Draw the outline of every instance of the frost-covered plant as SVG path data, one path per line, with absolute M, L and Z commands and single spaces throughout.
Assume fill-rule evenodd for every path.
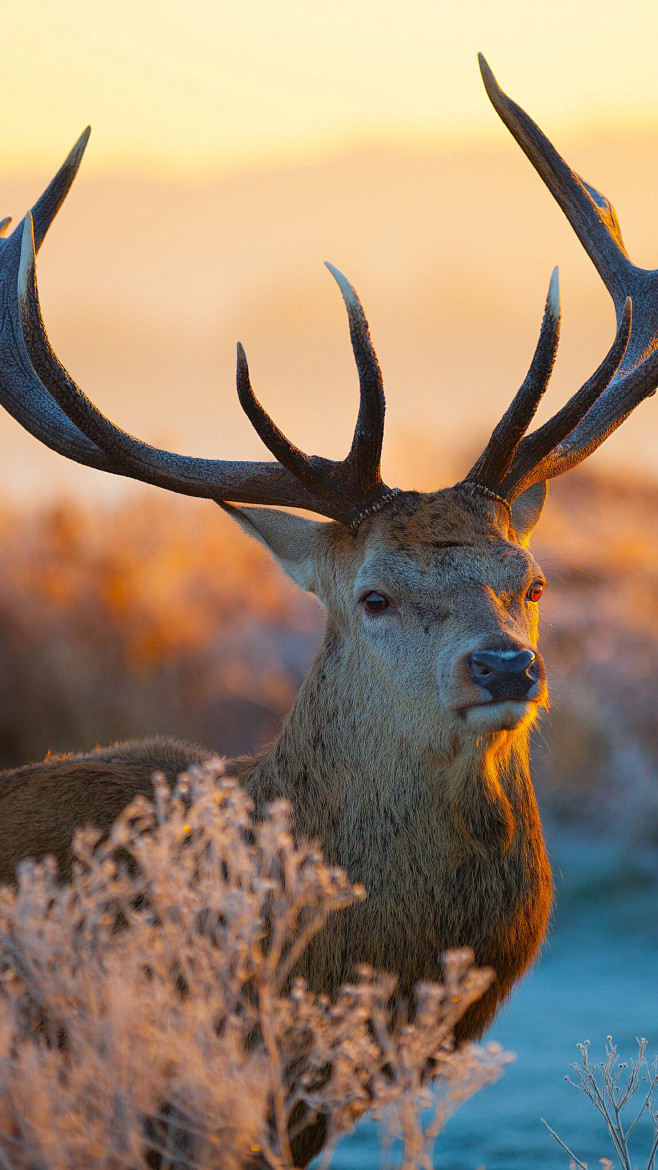
M 631 1159 L 629 1140 L 641 1121 L 647 1121 L 652 1132 L 645 1170 L 655 1170 L 658 1151 L 658 1110 L 655 1099 L 658 1088 L 658 1056 L 650 1064 L 646 1057 L 647 1039 L 638 1039 L 638 1056 L 628 1062 L 620 1060 L 617 1047 L 608 1035 L 604 1060 L 593 1064 L 589 1061 L 589 1041 L 579 1044 L 581 1063 L 571 1065 L 577 1079 L 566 1076 L 565 1080 L 585 1094 L 603 1117 L 616 1155 L 623 1170 L 633 1170 L 639 1164 Z M 570 1167 L 587 1170 L 587 1165 L 576 1156 L 548 1124 L 542 1119 L 553 1136 L 571 1160 Z M 602 1165 L 610 1167 L 614 1164 L 607 1159 L 601 1159 Z
M 61 886 L 51 861 L 23 863 L 16 888 L 0 891 L 0 1167 L 15 1170 L 70 1170 L 137 1170 L 158 1160 L 163 1170 L 234 1170 L 251 1163 L 288 1170 L 296 1130 L 323 1115 L 330 1147 L 369 1108 L 386 1115 L 390 1131 L 403 1137 L 404 1167 L 430 1166 L 430 1145 L 445 1119 L 464 1098 L 498 1076 L 506 1057 L 498 1050 L 453 1047 L 452 1032 L 457 1021 L 490 984 L 492 972 L 474 969 L 470 952 L 453 952 L 446 957 L 444 985 L 419 986 L 412 1020 L 394 1025 L 390 1006 L 395 980 L 364 968 L 333 1002 L 310 991 L 294 974 L 300 955 L 330 914 L 366 896 L 341 870 L 327 867 L 315 847 L 292 839 L 289 807 L 276 803 L 261 824 L 252 822 L 250 801 L 235 782 L 222 776 L 221 765 L 211 765 L 182 777 L 174 792 L 157 777 L 153 802 L 138 798 L 116 822 L 109 841 L 88 829 L 76 837 L 73 879 Z M 424 1129 L 419 1112 L 430 1104 L 435 1112 Z M 438 1077 L 438 1092 L 431 1095 L 427 1084 Z

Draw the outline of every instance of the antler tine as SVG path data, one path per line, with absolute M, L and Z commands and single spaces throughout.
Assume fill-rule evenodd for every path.
M 33 206 L 32 211 L 34 226 L 35 248 L 37 252 L 54 218 L 67 195 L 79 169 L 92 129 L 88 125 L 81 135 L 62 166 L 46 189 Z
M 635 270 L 627 255 L 616 214 L 612 204 L 571 169 L 529 115 L 502 91 L 483 55 L 479 53 L 478 58 L 483 81 L 492 105 L 523 150 L 560 206 L 600 274 L 620 312 L 629 292 Z
M 324 263 L 338 284 L 347 310 L 351 341 L 360 383 L 360 407 L 348 461 L 351 465 L 360 491 L 367 497 L 381 484 L 380 464 L 384 430 L 385 412 L 385 400 L 381 370 L 371 339 L 367 320 L 358 295 L 346 277 L 330 262 Z
M 33 367 L 23 334 L 18 300 L 15 293 L 20 271 L 23 236 L 28 233 L 32 254 L 34 250 L 31 219 L 28 215 L 21 232 L 15 231 L 9 239 L 0 241 L 2 260 L 0 272 L 0 301 L 2 305 L 2 325 L 0 329 L 0 400 L 11 415 L 27 430 L 48 447 L 75 461 L 107 471 L 111 470 L 110 462 L 102 451 L 85 437 L 68 419 L 40 381 Z
M 501 90 L 483 57 L 479 57 L 484 84 L 492 104 L 558 202 L 603 279 L 615 303 L 618 327 L 615 342 L 600 368 L 557 415 L 535 433 L 522 440 L 505 476 L 498 483 L 496 490 L 511 500 L 532 483 L 564 473 L 591 454 L 646 396 L 653 394 L 658 383 L 658 270 L 643 270 L 632 264 L 627 255 L 614 209 L 608 200 L 571 170 L 533 120 Z M 628 300 L 632 297 L 632 315 Z
M 534 475 L 532 480 L 553 478 L 564 473 L 576 466 L 594 452 L 643 400 L 653 395 L 658 384 L 658 351 L 654 351 L 638 370 L 639 378 L 620 376 L 614 379 L 572 432 L 548 454 Z M 611 412 L 609 398 L 611 392 L 615 392 L 615 410 Z
M 239 402 L 252 425 L 265 445 L 285 468 L 303 482 L 308 483 L 313 490 L 320 487 L 310 468 L 310 459 L 285 436 L 259 402 L 252 389 L 246 355 L 242 344 L 238 341 L 237 353 L 236 382 Z
M 494 430 L 486 448 L 466 477 L 468 483 L 478 483 L 498 491 L 511 465 L 518 447 L 535 413 L 550 379 L 558 348 L 560 328 L 560 309 L 559 274 L 556 266 L 551 277 L 539 338 L 530 367 L 522 385 L 505 414 Z
M 107 471 L 111 470 L 110 463 L 103 451 L 85 437 L 68 419 L 37 378 L 23 339 L 18 303 L 14 293 L 20 269 L 25 233 L 29 233 L 32 252 L 41 243 L 52 221 L 68 192 L 79 167 L 90 133 L 87 126 L 55 177 L 35 204 L 33 209 L 36 244 L 33 234 L 33 217 L 30 213 L 7 239 L 3 238 L 12 218 L 6 216 L 0 223 L 0 247 L 3 255 L 0 276 L 0 295 L 3 311 L 3 324 L 0 330 L 0 400 L 9 412 L 31 433 L 50 448 L 76 461 Z
M 559 445 L 570 435 L 611 382 L 625 354 L 632 327 L 632 301 L 628 297 L 613 344 L 601 364 L 592 376 L 555 416 L 534 432 L 522 439 L 508 473 L 500 486 L 501 494 L 511 501 L 534 483 L 551 478 L 560 473 Z

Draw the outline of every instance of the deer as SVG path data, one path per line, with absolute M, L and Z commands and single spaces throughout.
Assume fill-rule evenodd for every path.
M 326 857 L 367 889 L 367 899 L 330 920 L 299 963 L 311 988 L 333 995 L 360 962 L 397 974 L 397 995 L 408 1000 L 417 981 L 441 978 L 441 954 L 451 947 L 471 947 L 477 963 L 494 969 L 496 982 L 458 1025 L 457 1041 L 479 1037 L 535 957 L 545 936 L 554 889 L 529 768 L 529 733 L 548 701 L 545 665 L 538 647 L 539 602 L 546 580 L 528 545 L 546 498 L 547 482 L 584 461 L 658 385 L 658 271 L 641 270 L 629 261 L 611 202 L 572 171 L 532 119 L 502 91 L 482 56 L 481 74 L 491 103 L 564 212 L 612 296 L 618 324 L 610 350 L 594 373 L 545 424 L 528 431 L 554 366 L 561 326 L 557 268 L 551 277 L 539 337 L 527 375 L 477 460 L 459 483 L 427 493 L 389 487 L 380 472 L 385 406 L 382 376 L 362 304 L 347 278 L 329 264 L 345 303 L 360 389 L 360 405 L 351 447 L 342 462 L 304 453 L 285 436 L 256 397 L 243 347 L 237 350 L 237 391 L 241 406 L 275 461 L 246 463 L 190 457 L 151 446 L 120 429 L 97 409 L 58 360 L 47 339 L 38 296 L 35 256 L 76 175 L 90 130 L 85 131 L 59 172 L 13 234 L 0 240 L 0 282 L 3 312 L 0 336 L 0 399 L 15 419 L 44 445 L 82 465 L 215 502 L 267 549 L 299 587 L 314 594 L 326 609 L 325 636 L 294 703 L 272 744 L 254 755 L 226 761 L 226 768 L 249 792 L 257 817 L 280 797 L 291 803 L 298 835 L 319 840 Z M 20 859 L 54 854 L 63 878 L 69 873 L 75 828 L 91 823 L 104 833 L 137 793 L 149 794 L 156 770 L 173 783 L 178 774 L 212 755 L 200 747 L 162 738 L 124 743 L 15 768 L 0 777 L 0 882 L 11 883 Z M 317 1127 L 295 1146 L 296 1164 L 304 1167 L 323 1142 Z

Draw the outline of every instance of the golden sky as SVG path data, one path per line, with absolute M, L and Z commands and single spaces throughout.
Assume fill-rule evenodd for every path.
M 656 0 L 571 0 L 308 0 L 112 0 L 24 0 L 3 6 L 0 93 L 3 112 L 0 146 L 4 173 L 40 168 L 54 152 L 55 161 L 88 121 L 95 132 L 86 168 L 104 170 L 127 167 L 170 172 L 190 167 L 202 173 L 319 153 L 372 138 L 414 139 L 468 136 L 487 139 L 503 133 L 482 92 L 476 65 L 476 50 L 484 51 L 503 84 L 554 129 L 568 122 L 614 126 L 655 122 L 658 111 L 658 72 L 655 63 L 658 23 Z

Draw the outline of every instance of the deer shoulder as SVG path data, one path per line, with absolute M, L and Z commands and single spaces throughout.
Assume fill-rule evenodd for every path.
M 139 794 L 153 798 L 153 773 L 163 772 L 172 785 L 180 774 L 193 765 L 212 759 L 212 753 L 176 740 L 159 737 L 141 741 L 128 741 L 86 753 L 71 755 L 51 755 L 45 760 L 0 773 L 0 816 L 2 847 L 0 851 L 0 884 L 8 884 L 15 880 L 16 865 L 26 857 L 40 858 L 48 854 L 55 855 L 62 878 L 69 876 L 71 865 L 71 844 L 75 830 L 90 824 L 106 834 L 122 810 Z

